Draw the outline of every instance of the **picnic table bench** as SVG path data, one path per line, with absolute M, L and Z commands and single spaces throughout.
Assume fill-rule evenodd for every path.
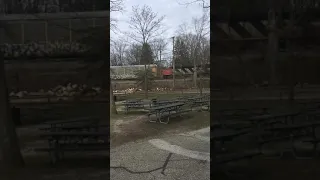
M 196 96 L 194 97 L 187 98 L 187 101 L 191 103 L 195 101 L 199 101 L 207 99 L 211 99 L 206 96 Z
M 215 159 L 215 164 L 223 164 L 236 161 L 247 159 L 250 159 L 257 156 L 262 155 L 262 152 L 256 151 L 257 152 L 251 151 L 253 152 L 240 152 L 228 153 L 216 156 Z
M 224 169 L 223 165 L 231 162 L 250 159 L 257 156 L 262 155 L 261 151 L 257 150 L 252 151 L 234 152 L 226 152 L 224 148 L 224 147 L 220 147 L 220 150 L 217 149 L 216 144 L 219 141 L 221 146 L 223 145 L 225 141 L 232 141 L 233 139 L 238 137 L 249 133 L 251 131 L 215 131 L 215 130 L 211 132 L 211 137 L 210 137 L 213 141 L 213 149 L 212 162 L 214 163 L 215 167 L 215 171 L 222 171 L 224 174 L 229 175 L 230 173 L 225 169 Z
M 54 132 L 65 131 L 69 132 L 72 131 L 89 131 L 87 132 L 97 131 L 99 128 L 104 127 L 111 127 L 108 125 L 90 124 L 68 124 L 70 125 L 65 125 L 61 127 L 54 127 L 56 128 L 49 127 L 39 128 L 39 130 L 44 131 Z
M 225 146 L 224 148 L 225 142 L 232 141 L 236 138 L 249 133 L 251 131 L 244 131 L 226 130 L 218 130 L 216 129 L 210 132 L 210 138 L 212 142 L 213 146 L 213 149 L 216 155 L 217 154 L 225 151 Z M 219 144 L 220 146 L 219 151 L 217 147 L 217 146 Z
M 286 113 L 281 113 L 267 114 L 263 115 L 255 116 L 252 117 L 247 119 L 242 119 L 248 121 L 250 121 L 252 125 L 253 124 L 261 125 L 261 123 L 269 122 L 274 123 L 278 122 L 279 120 L 280 119 L 281 119 L 280 122 L 282 122 L 286 124 L 288 124 L 289 117 L 292 123 L 294 122 L 294 117 L 299 115 L 301 113 L 299 112 L 284 112 Z
M 99 118 L 95 117 L 84 117 L 82 118 L 76 118 L 67 120 L 53 121 L 43 123 L 48 127 L 40 128 L 38 129 L 44 132 L 39 133 L 41 138 L 46 138 L 48 142 L 48 147 L 42 148 L 36 148 L 35 151 L 45 151 L 49 152 L 51 158 L 51 162 L 54 164 L 63 156 L 65 151 L 99 151 L 108 149 L 110 143 L 106 140 L 109 135 L 109 125 L 99 125 Z M 101 130 L 102 128 L 107 128 L 102 132 Z M 105 137 L 102 139 L 100 138 Z
M 142 99 L 131 99 L 133 100 L 128 100 L 122 103 L 125 107 L 125 111 L 127 114 L 129 110 L 132 109 L 139 109 L 144 108 L 144 101 L 143 103 Z
M 44 130 L 49 128 L 50 129 L 54 130 L 61 127 L 68 125 L 77 125 L 81 126 L 90 125 L 97 125 L 99 122 L 100 118 L 98 117 L 79 117 L 81 118 L 76 118 L 64 120 L 50 121 L 45 122 L 42 124 L 49 125 L 51 126 L 47 128 L 40 128 L 40 130 Z
M 291 145 L 292 149 L 291 148 L 292 154 L 296 157 L 294 158 L 299 158 L 296 154 L 296 149 L 294 146 L 294 142 L 297 138 L 306 137 L 311 137 L 311 139 L 309 140 L 303 140 L 303 142 L 313 143 L 313 149 L 316 155 L 317 145 L 319 144 L 320 140 L 320 139 L 316 137 L 316 133 L 315 129 L 320 126 L 320 122 L 308 122 L 306 123 L 296 124 L 279 126 L 279 127 L 270 128 L 266 128 L 265 131 L 270 131 L 276 133 L 273 135 L 277 136 L 277 134 L 284 134 L 284 136 L 277 138 L 286 138 L 290 140 Z
M 161 106 L 158 106 L 149 108 L 145 108 L 150 111 L 149 112 L 148 114 L 149 122 L 157 122 L 165 124 L 168 124 L 170 120 L 170 118 L 179 115 L 183 115 L 181 114 L 187 112 L 191 110 L 188 110 L 182 109 L 182 105 L 183 106 L 186 104 L 184 103 L 174 103 L 165 105 Z M 152 120 L 150 116 L 154 115 L 156 116 L 156 120 Z M 165 121 L 161 120 L 163 119 L 168 119 Z
M 217 130 L 213 130 L 215 131 L 212 131 L 210 135 L 210 139 L 212 140 L 214 144 L 217 142 L 221 142 L 219 143 L 224 144 L 224 142 L 228 141 L 232 141 L 233 139 L 242 135 L 248 134 L 251 131 L 238 131 L 230 130 L 224 131 L 226 130 L 221 131 Z
M 161 106 L 170 104 L 182 102 L 179 100 L 161 100 L 153 99 L 150 104 L 150 107 Z
M 177 100 L 184 101 L 184 102 L 189 98 L 191 98 L 191 96 L 179 96 L 178 95 Z
M 304 112 L 306 116 L 306 120 L 309 121 L 313 121 L 318 120 L 318 119 L 320 116 L 320 109 L 318 108 L 319 109 L 315 109 L 308 111 L 306 111 Z
M 244 122 L 222 122 L 224 123 L 218 122 L 214 122 L 210 124 L 211 129 L 228 129 L 237 130 L 250 129 L 252 128 L 251 124 Z
M 207 109 L 205 110 L 210 111 L 210 99 L 203 99 L 201 100 L 197 100 L 192 102 L 191 106 L 191 110 L 195 107 L 200 107 L 202 108 L 203 106 L 207 108 Z
M 108 150 L 109 148 L 109 143 L 108 141 L 109 133 L 107 130 L 104 132 L 61 132 L 45 132 L 40 134 L 40 137 L 46 138 L 48 141 L 48 147 L 44 148 L 38 148 L 34 150 L 39 151 L 44 151 L 49 152 L 51 158 L 51 162 L 54 164 L 60 159 L 64 156 L 64 152 L 69 151 L 101 151 Z M 106 138 L 101 138 L 104 137 Z

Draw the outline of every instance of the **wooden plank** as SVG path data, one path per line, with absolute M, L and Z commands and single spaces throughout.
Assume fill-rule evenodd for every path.
M 38 21 L 53 20 L 72 19 L 81 19 L 104 18 L 108 18 L 110 14 L 110 12 L 108 11 L 97 11 L 93 12 L 67 12 L 51 13 L 47 13 L 27 14 L 16 14 L 4 15 L 0 16 L 0 21 Z
M 101 118 L 97 117 L 82 117 L 80 118 L 75 118 L 62 120 L 52 121 L 45 122 L 42 124 L 53 124 L 66 123 L 81 122 L 85 121 L 83 122 L 97 121 Z
M 72 136 L 76 137 L 79 136 L 77 137 L 92 136 L 110 136 L 109 132 L 46 132 L 44 133 L 40 133 L 40 137 L 46 137 L 50 136 L 55 137 Z

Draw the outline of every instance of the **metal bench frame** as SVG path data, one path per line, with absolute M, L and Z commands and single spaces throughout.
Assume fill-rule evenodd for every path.
M 158 113 L 159 112 L 154 111 L 147 114 L 148 116 L 149 122 L 155 123 L 159 121 L 159 123 L 166 124 L 168 124 L 170 120 L 170 118 L 178 116 L 182 116 L 182 114 L 191 111 L 189 110 L 181 110 L 181 107 L 174 107 L 171 109 L 164 109 Z M 151 117 L 151 115 L 156 115 L 156 120 L 152 120 Z M 163 119 L 166 119 L 166 121 L 161 120 Z
M 81 134 L 81 132 L 98 132 L 98 129 L 102 127 L 109 127 L 105 125 L 100 125 L 95 121 L 88 121 L 88 123 L 79 123 L 79 121 L 73 121 L 69 122 L 67 121 L 65 122 L 59 122 L 59 126 L 55 123 L 51 124 L 50 127 L 44 128 L 39 128 L 39 130 L 44 131 L 49 134 L 49 135 L 40 135 L 46 137 L 47 137 L 48 144 L 49 148 L 36 148 L 35 151 L 44 151 L 49 152 L 51 159 L 51 163 L 54 164 L 59 160 L 64 157 L 64 151 L 99 151 L 109 149 L 109 142 L 103 141 L 102 144 L 99 140 L 100 135 L 88 135 L 89 138 L 95 141 L 85 142 L 84 141 L 87 135 Z M 74 136 L 64 135 L 62 134 L 70 131 L 74 131 L 79 132 L 79 136 Z M 55 135 L 50 136 L 50 132 L 51 133 L 59 133 L 61 131 L 62 135 L 57 138 L 53 138 L 52 136 L 57 136 Z M 84 148 L 80 146 L 89 146 Z M 94 131 L 89 131 L 92 129 Z

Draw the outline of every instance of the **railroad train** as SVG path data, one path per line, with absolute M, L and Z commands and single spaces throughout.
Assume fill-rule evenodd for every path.
M 116 79 L 120 80 L 122 79 L 124 80 L 135 79 L 135 72 L 140 70 L 144 70 L 144 65 L 131 65 L 129 66 L 110 66 L 110 71 L 111 79 Z M 171 67 L 159 67 L 155 64 L 151 64 L 146 66 L 148 67 L 146 68 L 150 68 L 153 73 L 157 78 L 166 79 L 171 78 L 173 74 L 173 68 Z M 175 68 L 176 73 L 186 75 L 186 76 L 193 75 L 194 71 L 194 68 L 190 66 L 180 66 Z M 206 75 L 209 75 L 210 71 L 210 65 L 205 65 L 204 71 Z

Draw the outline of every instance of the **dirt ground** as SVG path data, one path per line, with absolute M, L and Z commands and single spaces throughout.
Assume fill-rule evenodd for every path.
M 133 115 L 125 116 L 127 115 L 119 115 L 115 117 L 111 118 L 110 124 L 111 134 L 110 140 L 111 148 L 118 146 L 124 143 L 141 139 L 150 138 L 164 134 L 173 133 L 173 134 L 177 133 L 184 132 L 210 126 L 210 113 L 206 111 L 201 112 L 191 112 L 180 117 L 175 118 L 171 119 L 169 124 L 150 123 L 145 115 L 140 113 Z

